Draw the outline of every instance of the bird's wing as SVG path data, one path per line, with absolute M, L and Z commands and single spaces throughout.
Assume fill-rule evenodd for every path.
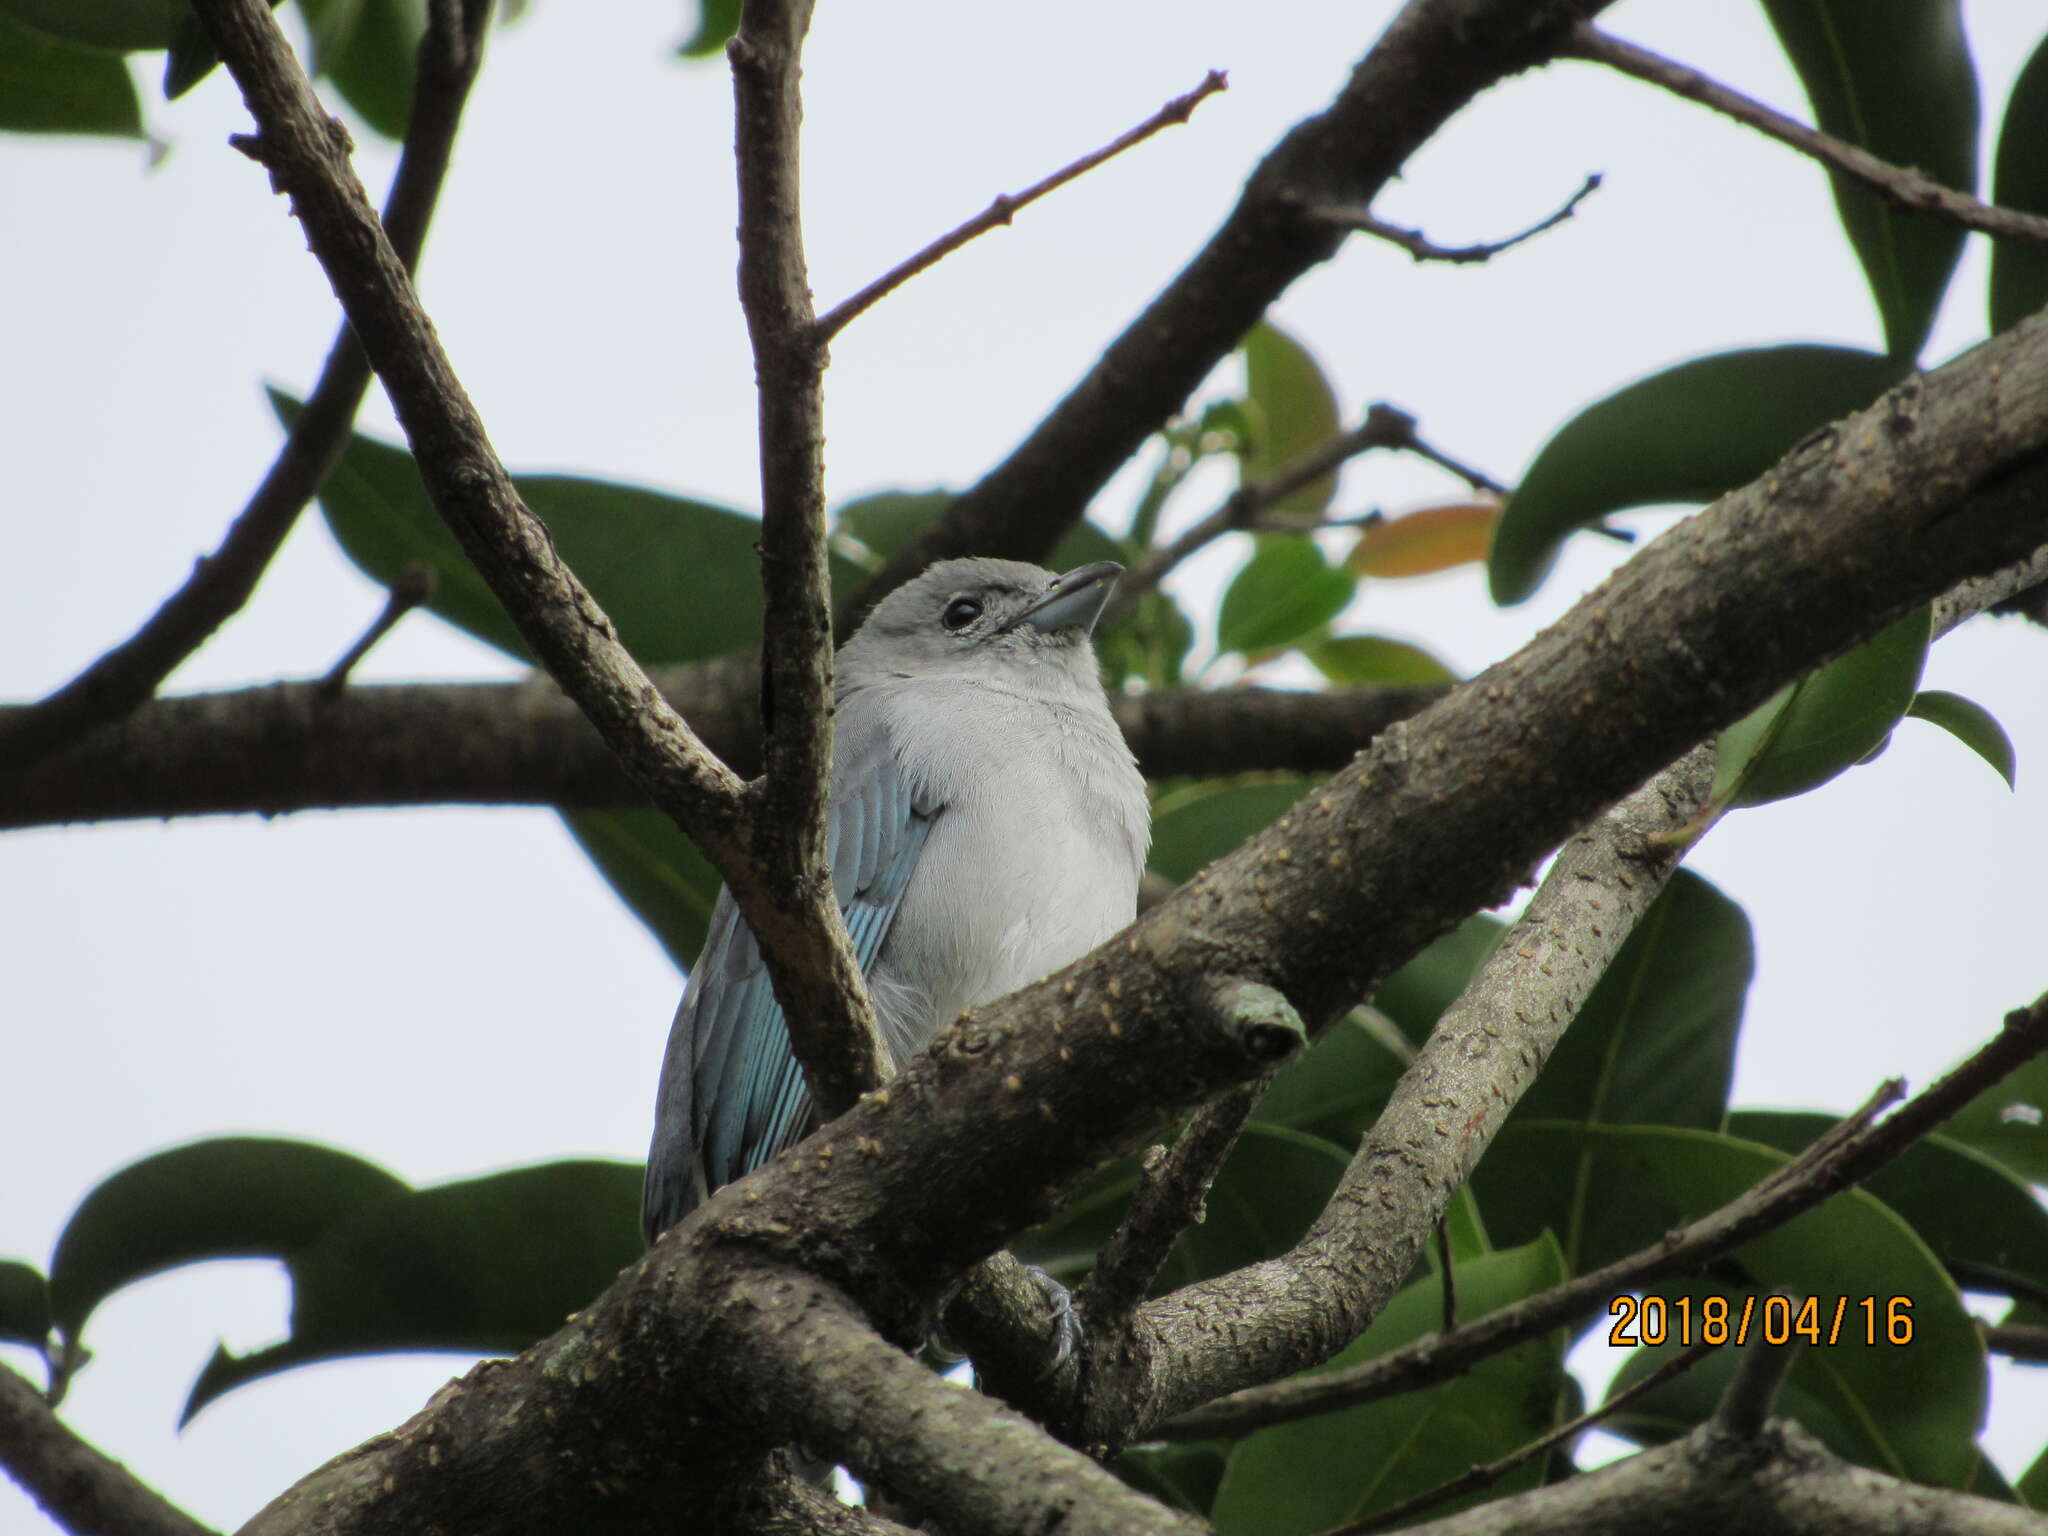
M 720 890 L 706 940 L 672 1025 L 663 1067 L 643 1199 L 643 1227 L 650 1241 L 716 1189 L 770 1160 L 810 1130 L 811 1101 L 758 945 L 727 890 Z M 918 792 L 900 767 L 883 731 L 842 717 L 828 820 L 828 854 L 837 898 L 861 969 L 871 973 L 940 805 Z

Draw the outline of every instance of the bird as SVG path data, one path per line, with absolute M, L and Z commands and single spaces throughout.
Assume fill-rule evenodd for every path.
M 1059 575 L 1027 563 L 976 556 L 937 563 L 884 598 L 838 652 L 835 665 L 835 729 L 828 811 L 828 859 L 835 894 L 872 996 L 885 1048 L 898 1068 L 962 1011 L 993 1001 L 1076 960 L 1132 921 L 1151 834 L 1145 782 L 1110 712 L 1090 636 L 1123 570 L 1114 562 L 1091 563 Z M 727 889 L 722 889 L 667 1038 L 644 1188 L 642 1226 L 649 1244 L 723 1186 L 765 1164 L 814 1129 L 816 1115 L 757 943 Z

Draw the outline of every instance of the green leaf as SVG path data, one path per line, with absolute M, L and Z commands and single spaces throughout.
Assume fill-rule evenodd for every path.
M 48 1282 L 41 1272 L 24 1262 L 0 1259 L 0 1341 L 17 1343 L 40 1350 L 46 1346 L 54 1323 Z
M 1256 435 L 1240 456 L 1241 483 L 1256 482 L 1337 435 L 1340 429 L 1335 393 L 1313 355 L 1298 341 L 1270 322 L 1260 321 L 1239 345 L 1246 364 L 1248 416 Z M 1336 478 L 1333 472 L 1270 504 L 1269 509 L 1308 517 L 1321 513 L 1335 496 Z
M 642 1169 L 622 1162 L 571 1159 L 411 1192 L 360 1208 L 287 1257 L 294 1292 L 289 1339 L 241 1357 L 218 1347 L 187 1399 L 181 1423 L 225 1392 L 257 1378 L 318 1360 L 400 1349 L 510 1354 L 551 1333 L 642 1252 L 638 1221 Z
M 2013 1488 L 2023 1506 L 2032 1509 L 2048 1509 L 2048 1444 Z
M 530 510 L 546 524 L 557 549 L 611 616 L 623 641 L 644 666 L 697 660 L 759 642 L 758 520 L 729 509 L 628 485 L 568 476 L 520 475 L 513 481 Z M 427 606 L 446 620 L 521 659 L 531 659 L 510 620 L 433 510 L 408 451 L 356 433 L 319 493 L 322 510 L 345 554 L 372 579 L 387 584 L 415 560 L 433 567 L 439 583 Z M 834 558 L 835 585 L 851 586 L 863 576 L 853 562 Z M 287 426 L 296 418 L 300 404 L 275 389 L 270 399 Z
M 1781 1288 L 1826 1301 L 1875 1295 L 1881 1331 L 1886 1297 L 1910 1297 L 1914 1339 L 1911 1347 L 1846 1345 L 1805 1350 L 1792 1378 L 1812 1408 L 1801 1420 L 1841 1455 L 1907 1480 L 1954 1487 L 1971 1478 L 1986 1389 L 1982 1342 L 1944 1268 L 1904 1219 L 1867 1192 L 1853 1189 L 1735 1251 L 1718 1263 L 1710 1288 L 1718 1294 L 1738 1295 Z M 1481 1164 L 1481 1202 L 1495 1228 L 1536 1224 L 1562 1229 L 1578 1169 L 1603 1196 L 1587 1205 L 1575 1268 L 1582 1271 L 1650 1246 L 1669 1231 L 1716 1210 L 1785 1166 L 1786 1154 L 1736 1137 L 1678 1127 L 1532 1121 L 1507 1125 Z M 1723 1350 L 1687 1376 L 1642 1400 L 1631 1420 L 1611 1422 L 1618 1432 L 1644 1439 L 1661 1439 L 1713 1407 L 1692 1394 L 1734 1360 Z M 1673 1298 L 1685 1289 L 1681 1282 L 1659 1282 L 1655 1292 Z M 1625 1377 L 1654 1368 L 1661 1358 L 1631 1363 Z
M 122 58 L 73 46 L 0 18 L 0 131 L 70 133 L 140 138 L 143 131 L 139 100 L 126 63 Z
M 8 21 L 72 46 L 118 53 L 167 48 L 181 18 L 188 12 L 185 0 L 0 0 L 0 21 Z
M 1358 634 L 1329 637 L 1304 650 L 1306 657 L 1331 681 L 1347 686 L 1374 686 L 1387 687 L 1448 685 L 1458 680 L 1454 672 L 1431 653 L 1413 644 L 1383 636 Z
M 425 0 L 298 0 L 313 38 L 313 73 L 332 81 L 337 91 L 368 126 L 387 139 L 402 139 L 409 115 L 418 44 L 426 26 Z
M 1553 1427 L 1562 1398 L 1562 1334 L 1554 1332 L 1493 1357 L 1444 1385 L 1256 1432 L 1233 1449 L 1212 1509 L 1215 1526 L 1227 1536 L 1300 1536 L 1367 1517 L 1517 1448 Z M 1484 1256 L 1458 1269 L 1460 1316 L 1475 1318 L 1559 1284 L 1569 1275 L 1553 1241 L 1541 1239 L 1517 1250 Z M 1438 1330 L 1443 1302 L 1434 1279 L 1415 1282 L 1399 1293 L 1363 1336 L 1320 1370 L 1335 1370 L 1364 1362 Z M 1433 1517 L 1539 1483 L 1543 1470 L 1540 1457 L 1484 1489 L 1431 1510 Z
M 1207 1200 L 1207 1219 L 1181 1234 L 1153 1288 L 1159 1294 L 1278 1255 L 1294 1245 L 1317 1217 L 1348 1163 L 1346 1152 L 1321 1138 L 1273 1125 L 1249 1124 L 1217 1175 Z M 1138 1181 L 1135 1161 L 1124 1158 L 1089 1181 L 1059 1216 L 1029 1233 L 1015 1246 L 1019 1256 L 1070 1285 L 1092 1267 L 1095 1253 L 1117 1227 Z
M 1331 566 L 1313 541 L 1305 537 L 1267 536 L 1257 540 L 1252 558 L 1238 573 L 1224 594 L 1218 620 L 1218 649 L 1225 652 L 1260 653 L 1275 650 L 1304 638 L 1335 618 L 1349 603 L 1355 591 L 1355 578 L 1341 568 Z
M 1107 687 L 1115 694 L 1129 677 L 1141 679 L 1152 691 L 1164 691 L 1182 686 L 1184 661 L 1194 642 L 1194 627 L 1172 597 L 1155 589 L 1144 592 L 1123 619 L 1095 637 Z
M 1867 757 L 1882 744 L 1913 702 L 1931 634 L 1931 609 L 1922 606 L 1855 649 L 1831 661 L 1723 732 L 1718 740 L 1713 800 L 1728 806 L 1753 806 L 1811 791 Z
M 1665 1124 L 1716 1130 L 1722 1121 L 1754 958 L 1750 926 L 1742 909 L 1701 878 L 1681 868 L 1639 922 L 1514 1112 L 1527 1118 L 1606 1123 Z
M 652 810 L 561 812 L 566 827 L 623 901 L 648 928 L 680 970 L 687 972 L 696 962 L 722 881 L 715 869 L 665 814 Z
M 50 1277 L 55 1324 L 69 1338 L 76 1339 L 93 1309 L 116 1289 L 178 1265 L 220 1258 L 287 1256 L 345 1217 L 405 1193 L 406 1185 L 384 1169 L 338 1150 L 301 1141 L 251 1137 L 229 1137 L 196 1142 L 148 1157 L 113 1174 L 89 1193 L 67 1223 L 57 1242 Z
M 1231 851 L 1286 812 L 1317 780 L 1293 776 L 1260 775 L 1190 781 L 1159 794 L 1152 807 L 1153 835 L 1149 860 L 1152 870 L 1175 882 L 1185 882 L 1209 863 Z
M 1639 506 L 1704 503 L 1761 475 L 1804 438 L 1827 423 L 1867 405 L 1911 372 L 1911 362 L 1844 348 L 1798 345 L 1737 351 L 1694 359 L 1631 384 L 1580 412 L 1547 441 L 1507 503 L 1496 526 L 1488 567 L 1491 596 L 1503 606 L 1525 600 L 1540 586 L 1566 536 L 1615 512 Z
M 1997 1084 L 1985 1091 L 1942 1127 L 1943 1134 L 1982 1153 L 2031 1183 L 2048 1186 L 2048 1055 L 2031 1060 Z
M 1227 1445 L 1221 1441 L 1136 1447 L 1122 1452 L 1109 1461 L 1110 1470 L 1130 1486 L 1164 1504 L 1206 1518 L 1225 1468 Z
M 162 88 L 166 100 L 178 99 L 209 74 L 221 62 L 209 35 L 189 7 L 180 5 L 181 14 L 170 36 Z M 268 0 L 274 11 L 282 0 Z
M 1801 80 L 1822 130 L 1895 165 L 1912 166 L 1945 185 L 1970 193 L 1975 187 L 1978 90 L 1957 0 L 1764 0 L 1764 9 Z M 1894 208 L 1860 185 L 1836 174 L 1832 178 L 1837 210 L 1871 287 L 1892 355 L 1908 360 L 1918 355 L 1929 333 L 1966 235 L 1961 227 Z
M 1943 1263 L 1999 1272 L 2048 1287 L 2048 1214 L 2024 1180 L 1993 1159 L 1957 1141 L 1938 1135 L 1924 1138 L 1865 1180 L 1861 1186 L 1904 1219 Z M 1779 1111 L 1742 1111 L 1729 1116 L 1728 1134 L 1794 1154 L 1838 1123 L 1832 1115 Z
M 2048 214 L 2048 37 L 2043 38 L 2016 80 L 2006 110 L 1993 169 L 1993 199 L 1998 205 L 2036 214 Z M 2005 330 L 2048 304 L 2048 249 L 2028 241 L 1992 240 L 1990 250 L 1990 326 L 1994 332 Z
M 842 505 L 833 521 L 833 535 L 844 553 L 867 572 L 874 572 L 944 513 L 955 497 L 953 492 L 938 489 L 922 491 L 887 490 L 855 498 Z M 1124 563 L 1130 558 L 1122 543 L 1086 520 L 1070 526 L 1048 558 L 1048 568 L 1062 572 L 1100 561 Z M 843 544 L 849 537 L 859 547 L 848 551 Z
M 742 7 L 742 0 L 699 0 L 699 17 L 696 29 L 678 48 L 678 53 L 684 57 L 705 58 L 719 53 L 731 37 L 736 33 Z
M 1987 709 L 1971 700 L 1950 692 L 1933 690 L 1918 692 L 1906 712 L 1908 716 L 1924 720 L 1943 728 L 1977 754 L 1998 773 L 2010 789 L 2016 789 L 2016 752 L 2011 739 L 1998 720 Z

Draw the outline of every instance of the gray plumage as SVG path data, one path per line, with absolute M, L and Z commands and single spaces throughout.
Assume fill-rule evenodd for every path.
M 994 1000 L 1077 959 L 1131 920 L 1150 833 L 1144 783 L 1107 707 L 1088 634 L 1121 569 L 1105 563 L 1060 575 L 1013 561 L 970 559 L 940 563 L 887 597 L 839 652 L 828 850 L 834 885 L 892 1057 L 899 1064 L 963 1009 Z M 669 1034 L 642 1205 L 648 1240 L 687 1214 L 714 1189 L 764 1164 L 811 1129 L 811 1104 L 755 941 L 724 890 Z

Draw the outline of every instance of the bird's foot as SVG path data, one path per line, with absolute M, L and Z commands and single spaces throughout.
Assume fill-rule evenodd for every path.
M 1051 1356 L 1037 1379 L 1043 1380 L 1055 1374 L 1073 1358 L 1081 1343 L 1083 1330 L 1080 1315 L 1074 1304 L 1072 1293 L 1042 1268 L 1029 1264 L 1022 1266 L 1039 1286 L 1045 1298 L 1051 1333 Z

